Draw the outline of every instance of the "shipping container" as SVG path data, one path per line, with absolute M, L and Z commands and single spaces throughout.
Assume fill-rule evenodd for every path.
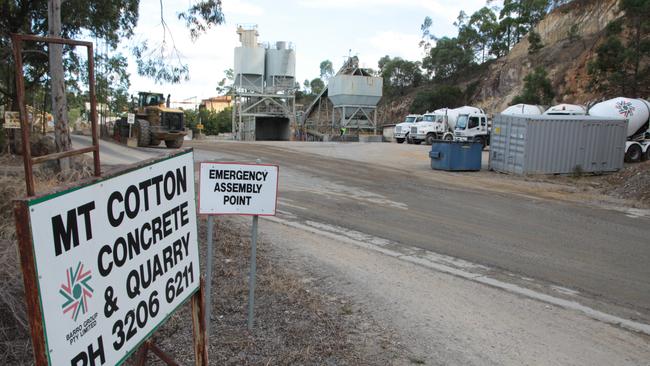
M 598 173 L 618 171 L 622 168 L 625 150 L 627 123 L 626 119 L 607 118 L 587 116 L 550 116 L 528 115 L 516 116 L 499 114 L 494 117 L 492 127 L 489 164 L 491 169 L 499 172 L 519 174 L 555 174 Z

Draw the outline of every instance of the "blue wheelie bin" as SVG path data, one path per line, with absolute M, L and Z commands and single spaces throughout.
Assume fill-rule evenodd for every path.
M 439 140 L 433 142 L 429 155 L 431 162 L 431 168 L 435 170 L 456 171 L 479 171 L 481 168 L 482 152 L 483 145 L 479 142 L 461 141 L 447 141 Z

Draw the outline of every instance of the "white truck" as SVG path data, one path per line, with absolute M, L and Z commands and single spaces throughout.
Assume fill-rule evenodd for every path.
M 643 99 L 636 99 L 619 97 L 598 103 L 590 107 L 588 111 L 588 115 L 603 117 L 623 118 L 628 121 L 627 136 L 625 155 L 625 162 L 637 162 L 643 160 L 650 159 L 650 130 L 649 126 L 650 110 L 650 103 Z
M 457 122 L 462 116 L 473 115 L 482 115 L 487 120 L 483 111 L 479 108 L 467 106 L 463 106 L 455 109 L 444 108 L 436 110 L 432 112 L 428 112 L 423 115 L 423 121 L 418 123 L 411 127 L 411 137 L 414 143 L 418 144 L 423 141 L 427 144 L 432 144 L 434 140 L 452 140 L 456 137 L 455 130 L 457 126 Z M 459 134 L 465 137 L 470 136 L 475 131 L 464 131 Z
M 490 128 L 487 116 L 481 109 L 475 108 L 478 110 L 472 112 L 460 114 L 456 122 L 454 133 L 454 140 L 480 142 L 484 148 L 490 144 Z
M 501 112 L 501 114 L 508 115 L 542 115 L 544 112 L 544 108 L 538 105 L 524 104 L 517 104 L 508 107 Z
M 566 104 L 560 104 L 551 107 L 544 112 L 543 115 L 586 115 L 586 108 L 580 105 Z
M 416 123 L 422 121 L 423 116 L 418 114 L 410 114 L 406 116 L 405 121 L 395 125 L 394 133 L 394 137 L 397 143 L 402 143 L 407 140 L 407 143 L 411 143 L 411 139 L 410 135 L 411 127 Z

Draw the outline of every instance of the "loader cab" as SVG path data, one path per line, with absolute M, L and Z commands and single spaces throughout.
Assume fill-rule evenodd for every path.
M 165 101 L 164 95 L 160 93 L 138 92 L 138 107 L 143 110 L 145 107 L 154 106 L 160 106 L 164 105 Z

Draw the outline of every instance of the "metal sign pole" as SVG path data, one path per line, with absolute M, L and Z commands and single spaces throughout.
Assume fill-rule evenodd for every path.
M 254 295 L 255 291 L 256 271 L 256 256 L 257 236 L 258 216 L 254 214 L 252 221 L 252 232 L 251 255 L 249 287 L 248 315 L 248 329 L 252 330 L 253 326 L 254 316 Z
M 206 280 L 206 291 L 205 295 L 206 309 L 205 313 L 206 331 L 208 338 L 210 334 L 210 322 L 212 306 L 211 305 L 211 295 L 212 273 L 213 251 L 213 216 L 208 214 L 207 221 L 207 233 L 208 241 L 207 239 Z

